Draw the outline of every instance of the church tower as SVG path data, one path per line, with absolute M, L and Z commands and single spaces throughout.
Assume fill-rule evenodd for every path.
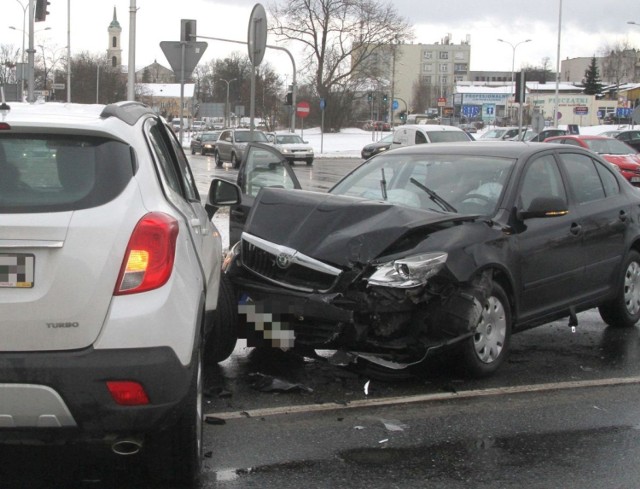
M 107 56 L 112 67 L 116 67 L 121 66 L 122 61 L 121 34 L 122 28 L 121 28 L 116 16 L 116 8 L 114 5 L 113 19 L 108 28 L 109 41 L 107 53 Z

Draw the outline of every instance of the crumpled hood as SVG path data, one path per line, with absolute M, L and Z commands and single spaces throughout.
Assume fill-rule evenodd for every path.
M 455 214 L 444 214 L 372 200 L 299 190 L 288 190 L 273 188 L 264 188 L 257 197 L 244 229 L 250 234 L 277 244 L 287 246 L 315 259 L 341 267 L 346 267 L 355 262 L 364 263 L 371 261 L 411 229 L 446 221 L 467 220 L 470 216 Z

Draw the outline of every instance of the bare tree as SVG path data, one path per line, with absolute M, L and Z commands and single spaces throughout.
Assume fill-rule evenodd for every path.
M 323 98 L 326 102 L 325 121 L 332 129 L 339 129 L 350 112 L 350 105 L 358 86 L 358 77 L 354 76 L 361 73 L 377 52 L 394 43 L 403 41 L 411 36 L 411 30 L 407 22 L 399 16 L 394 6 L 390 3 L 384 4 L 375 0 L 285 0 L 281 4 L 269 6 L 274 25 L 271 29 L 280 39 L 302 44 L 306 56 L 304 64 L 300 67 L 300 71 L 309 75 L 319 98 Z
M 616 86 L 616 92 L 618 87 L 623 84 L 634 80 L 635 74 L 635 66 L 637 62 L 638 53 L 636 49 L 631 48 L 627 41 L 619 42 L 609 45 L 605 45 L 602 49 L 603 58 L 602 63 L 602 77 L 604 81 Z

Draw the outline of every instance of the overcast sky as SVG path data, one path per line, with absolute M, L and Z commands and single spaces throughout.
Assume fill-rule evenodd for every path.
M 555 69 L 557 57 L 559 22 L 561 16 L 560 59 L 600 55 L 604 46 L 625 43 L 640 49 L 640 25 L 629 25 L 627 21 L 640 22 L 640 0 L 393 0 L 393 4 L 399 13 L 414 26 L 415 42 L 428 44 L 439 42 L 449 33 L 453 42 L 458 44 L 469 36 L 471 47 L 471 70 L 511 70 L 513 50 L 509 45 L 498 42 L 498 37 L 515 45 L 527 39 L 532 41 L 518 45 L 515 51 L 515 70 L 526 65 L 540 66 L 544 57 L 550 58 L 550 68 Z M 159 46 L 160 41 L 179 41 L 180 19 L 196 19 L 198 35 L 246 41 L 248 22 L 255 0 L 220 1 L 216 0 L 136 0 L 136 66 L 141 67 L 156 61 L 168 67 L 168 63 Z M 71 54 L 87 51 L 97 54 L 106 52 L 109 37 L 107 29 L 113 17 L 114 6 L 122 29 L 123 63 L 128 63 L 130 11 L 131 0 L 50 0 L 49 15 L 45 22 L 36 23 L 35 43 L 64 51 L 67 44 L 67 4 L 71 4 Z M 23 35 L 20 30 L 10 30 L 9 25 L 22 30 L 25 0 L 2 0 L 3 21 L 0 30 L 0 44 L 11 44 L 17 48 L 21 48 Z M 209 40 L 207 50 L 202 59 L 223 58 L 235 50 L 244 54 L 248 51 L 241 45 Z M 287 55 L 281 51 L 267 50 L 264 60 L 285 76 L 291 72 L 291 64 Z M 270 0 L 262 2 L 268 12 Z M 291 51 L 296 52 L 295 45 L 288 45 Z M 268 43 L 273 44 L 274 40 L 269 36 Z

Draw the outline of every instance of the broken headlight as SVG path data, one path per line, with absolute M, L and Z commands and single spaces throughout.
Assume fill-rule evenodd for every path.
M 444 252 L 433 252 L 409 257 L 378 265 L 377 270 L 369 277 L 368 281 L 369 285 L 400 288 L 409 288 L 424 285 L 428 279 L 437 273 L 443 267 L 447 260 L 448 254 Z

